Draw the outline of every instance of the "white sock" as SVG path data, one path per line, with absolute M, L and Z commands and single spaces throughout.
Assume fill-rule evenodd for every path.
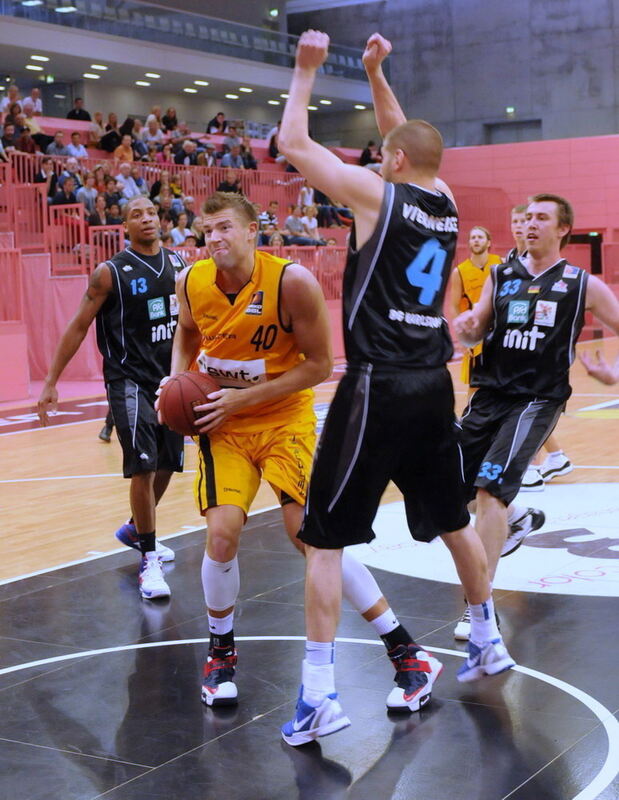
M 218 562 L 213 560 L 205 553 L 203 558 L 201 574 L 205 600 L 208 608 L 217 611 L 222 611 L 234 606 L 240 589 L 240 577 L 237 557 L 227 562 Z
M 222 618 L 214 617 L 208 614 L 208 618 L 209 632 L 216 635 L 221 636 L 232 631 L 234 619 L 234 610 L 229 614 Z
M 313 666 L 321 666 L 334 663 L 335 657 L 335 642 L 321 642 L 306 640 L 305 651 L 305 656 L 307 663 Z
M 560 450 L 552 452 L 549 452 L 548 455 L 550 457 L 558 457 L 556 456 L 564 455 L 564 451 L 560 449 Z
M 344 596 L 359 613 L 363 614 L 369 609 L 382 597 L 382 593 L 370 571 L 344 548 L 342 556 L 342 590 Z
M 319 706 L 327 695 L 335 692 L 334 675 L 334 664 L 313 665 L 308 663 L 307 659 L 304 659 L 302 667 L 302 679 L 303 687 L 302 698 L 304 702 L 313 707 Z
M 508 526 L 519 520 L 527 514 L 527 508 L 522 506 L 517 506 L 513 504 L 510 504 L 507 509 L 507 518 Z
M 396 616 L 390 607 L 386 611 L 371 621 L 371 623 L 379 636 L 383 636 L 394 630 L 400 623 Z
M 493 599 L 491 595 L 487 601 L 477 604 L 469 604 L 471 615 L 471 626 L 470 639 L 474 644 L 481 646 L 485 643 L 500 638 L 500 634 L 496 622 Z

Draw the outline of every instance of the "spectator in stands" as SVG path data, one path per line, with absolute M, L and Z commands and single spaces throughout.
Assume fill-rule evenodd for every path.
M 177 174 L 172 174 L 169 181 L 169 188 L 172 193 L 173 197 L 177 204 L 179 213 L 182 209 L 182 201 L 183 193 L 181 183 L 181 177 Z
M 8 163 L 10 159 L 4 147 L 4 145 L 0 136 L 0 161 L 5 162 L 3 163 Z
M 158 212 L 160 219 L 165 216 L 169 216 L 173 223 L 176 218 L 176 213 L 173 208 L 174 199 L 169 189 L 163 189 L 154 202 L 158 207 Z
M 98 193 L 95 187 L 95 178 L 94 173 L 90 172 L 85 174 L 84 185 L 77 190 L 76 195 L 76 200 L 84 205 L 87 212 L 86 216 L 88 216 L 94 212 L 96 198 Z
M 174 159 L 172 146 L 169 142 L 162 146 L 162 150 L 157 154 L 156 159 L 157 163 L 167 164 L 174 163 Z
M 106 180 L 105 199 L 106 197 L 106 207 L 109 208 L 115 204 L 119 206 L 122 198 L 122 193 L 118 188 L 120 184 L 114 177 L 109 176 Z
M 7 153 L 9 153 L 15 150 L 15 125 L 11 124 L 5 125 L 2 134 L 2 146 Z
M 240 146 L 234 144 L 229 152 L 224 154 L 221 160 L 221 167 L 231 167 L 235 169 L 244 169 L 244 163 L 240 151 Z
M 159 213 L 160 223 L 160 233 L 162 240 L 165 235 L 170 236 L 170 242 L 172 245 L 171 231 L 174 226 L 174 222 L 170 213 L 168 212 Z
M 120 145 L 113 151 L 114 158 L 121 162 L 133 162 L 134 156 L 132 145 L 132 138 L 130 134 L 126 133 L 122 137 Z
M 14 102 L 9 105 L 6 113 L 4 119 L 4 124 L 14 124 L 16 127 L 18 123 L 18 118 L 22 113 L 22 105 L 18 102 Z
M 195 219 L 196 215 L 195 208 L 195 202 L 194 197 L 188 195 L 183 198 L 183 211 L 186 215 L 187 219 L 187 226 L 191 228 Z
M 58 182 L 58 178 L 54 170 L 53 158 L 45 156 L 41 162 L 41 167 L 34 177 L 34 182 L 38 184 L 46 184 L 48 201 L 52 199 L 56 194 Z
M 176 110 L 174 107 L 169 107 L 166 112 L 163 116 L 161 120 L 163 128 L 165 132 L 169 132 L 175 129 L 178 125 L 178 120 Z
M 149 196 L 152 201 L 156 203 L 157 202 L 157 198 L 161 191 L 164 187 L 169 189 L 170 172 L 165 169 L 161 169 L 158 179 L 151 184 Z
M 257 170 L 258 166 L 257 161 L 253 153 L 251 145 L 250 138 L 246 136 L 244 136 L 241 143 L 240 151 L 245 169 Z
M 271 235 L 268 241 L 268 247 L 281 247 L 285 245 L 284 238 L 280 232 L 276 231 L 271 234 Z
M 107 225 L 121 225 L 123 221 L 121 215 L 120 210 L 120 206 L 116 203 L 114 203 L 108 207 Z
M 204 224 L 203 219 L 200 215 L 195 215 L 192 224 L 190 225 L 190 229 L 195 238 L 197 247 L 204 247 L 205 245 Z
M 318 224 L 320 228 L 335 227 L 343 227 L 340 221 L 335 208 L 328 197 L 323 193 L 314 188 L 314 203 L 317 207 L 318 213 Z
M 338 246 L 338 244 L 337 240 L 333 237 L 329 237 L 326 241 L 326 246 Z
M 28 126 L 23 126 L 19 125 L 19 118 L 24 116 L 22 115 L 18 115 L 18 123 L 20 130 L 20 134 L 16 141 L 16 149 L 21 152 L 32 154 L 37 153 L 37 148 L 36 143 Z
M 261 229 L 265 229 L 270 224 L 274 225 L 276 229 L 279 229 L 279 222 L 277 214 L 278 214 L 279 204 L 277 200 L 271 200 L 267 209 L 258 215 L 258 221 Z
M 103 125 L 103 115 L 101 111 L 96 111 L 94 114 L 94 119 L 91 123 L 89 134 L 89 145 L 97 148 L 100 146 L 100 142 L 105 133 L 105 129 Z
M 178 216 L 176 226 L 171 231 L 173 246 L 179 246 L 183 244 L 187 236 L 192 234 L 187 225 L 187 214 L 183 211 Z
M 109 224 L 108 221 L 108 215 L 106 207 L 106 195 L 103 193 L 98 193 L 95 200 L 94 211 L 88 216 L 88 226 L 101 226 Z
M 314 206 L 314 189 L 309 186 L 307 179 L 304 179 L 298 195 L 297 204 L 304 208 L 307 206 Z
M 223 152 L 226 153 L 231 151 L 232 147 L 238 146 L 240 148 L 241 143 L 241 139 L 234 125 L 229 125 L 227 134 L 224 138 L 223 143 Z
M 277 124 L 271 130 L 268 135 L 268 151 L 269 157 L 278 163 L 285 165 L 288 163 L 285 157 L 279 153 L 278 141 L 279 131 L 282 120 L 278 120 Z
M 304 215 L 301 218 L 307 235 L 311 238 L 324 242 L 320 236 L 318 231 L 317 210 L 314 205 L 308 205 L 303 208 Z
M 46 148 L 46 154 L 52 156 L 67 156 L 68 152 L 64 142 L 64 133 L 61 131 L 56 131 L 53 142 Z
M 19 90 L 17 84 L 11 84 L 8 88 L 6 97 L 5 95 L 0 102 L 0 114 L 5 115 L 8 111 L 9 107 L 15 102 L 19 102 L 20 98 Z
M 68 175 L 65 179 L 61 189 L 55 194 L 50 203 L 50 205 L 61 205 L 76 204 L 77 200 L 75 192 L 75 182 L 73 178 Z
M 145 155 L 141 159 L 142 162 L 153 163 L 157 163 L 157 157 L 158 151 L 157 146 L 154 142 L 147 145 L 147 151 Z
M 82 106 L 84 105 L 83 98 L 77 96 L 74 101 L 74 105 L 72 109 L 67 113 L 67 119 L 85 121 L 91 122 L 91 114 Z
M 105 131 L 107 132 L 114 131 L 119 133 L 119 125 L 117 115 L 113 112 L 109 112 L 108 117 L 108 121 L 105 126 Z
M 213 167 L 217 166 L 217 163 L 215 151 L 215 145 L 209 142 L 205 144 L 205 149 L 202 153 L 198 153 L 198 165 L 208 167 Z
M 180 165 L 197 165 L 197 144 L 193 141 L 189 139 L 185 139 L 179 152 L 174 159 L 174 163 Z
M 272 235 L 279 232 L 274 224 L 268 223 L 263 230 L 259 231 L 258 242 L 258 246 L 268 246 Z
M 95 179 L 95 187 L 99 193 L 103 193 L 105 191 L 107 178 L 104 168 L 100 163 L 94 168 L 93 172 Z
M 43 111 L 40 88 L 35 87 L 31 89 L 30 95 L 25 98 L 22 103 L 22 108 L 27 117 L 31 118 L 35 116 L 42 116 Z
M 117 147 L 121 144 L 121 136 L 118 125 L 118 120 L 116 115 L 113 111 L 108 114 L 108 121 L 105 126 L 105 133 L 101 138 L 99 146 L 107 152 L 113 153 Z
M 224 112 L 219 112 L 207 123 L 206 130 L 207 134 L 224 134 L 227 130 L 227 123 Z
M 85 147 L 81 142 L 81 136 L 79 132 L 73 132 L 71 135 L 71 142 L 67 146 L 67 154 L 73 156 L 76 158 L 81 158 L 88 157 L 88 153 Z
M 140 134 L 141 140 L 146 145 L 153 143 L 158 147 L 162 147 L 164 143 L 164 136 L 163 132 L 159 126 L 155 117 L 150 116 L 145 128 L 143 128 Z
M 184 247 L 196 247 L 196 238 L 190 231 L 189 235 L 185 238 L 185 240 L 183 244 Z
M 217 186 L 217 191 L 222 192 L 233 192 L 243 194 L 243 191 L 241 185 L 241 176 L 234 168 L 227 168 L 225 175 L 225 179 Z
M 372 165 L 379 165 L 382 160 L 375 142 L 373 140 L 369 140 L 366 146 L 360 155 L 359 164 L 362 166 L 368 166 L 372 169 Z
M 286 237 L 287 244 L 310 246 L 315 246 L 323 243 L 307 235 L 302 220 L 302 209 L 299 205 L 293 207 L 292 213 L 287 218 L 285 222 L 285 228 L 284 232 Z
M 132 140 L 132 146 L 134 154 L 134 158 L 138 160 L 142 159 L 147 153 L 147 145 L 143 142 L 141 134 L 143 129 L 143 126 L 141 120 L 136 118 L 133 122 L 133 127 L 131 132 Z
M 149 196 L 149 192 L 148 185 L 146 181 L 141 175 L 139 167 L 134 165 L 131 169 L 131 176 L 135 182 L 141 194 L 147 197 Z
M 151 117 L 154 117 L 159 128 L 163 129 L 163 124 L 161 106 L 156 105 L 151 108 L 150 114 L 147 119 L 147 123 Z
M 140 190 L 134 180 L 131 174 L 131 164 L 128 160 L 120 163 L 119 169 L 119 173 L 116 177 L 117 185 L 122 186 L 122 196 L 120 202 L 121 207 L 130 199 L 141 194 Z
M 65 181 L 69 178 L 73 179 L 75 189 L 82 187 L 82 179 L 80 174 L 79 163 L 75 157 L 68 157 L 64 169 L 60 174 L 59 179 L 59 187 L 62 188 Z
M 24 125 L 28 128 L 32 136 L 32 138 L 40 149 L 43 154 L 49 145 L 53 142 L 54 138 L 44 133 L 43 132 L 36 118 L 25 115 Z M 30 111 L 32 107 L 28 106 L 28 111 Z

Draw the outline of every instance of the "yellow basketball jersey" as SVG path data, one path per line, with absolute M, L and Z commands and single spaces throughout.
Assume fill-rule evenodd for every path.
M 457 267 L 462 281 L 463 289 L 463 293 L 460 303 L 460 312 L 471 309 L 479 300 L 483 286 L 490 272 L 490 266 L 502 263 L 501 257 L 494 254 L 489 254 L 486 264 L 481 268 L 474 264 L 470 258 L 461 263 Z
M 214 377 L 221 386 L 242 389 L 274 378 L 291 369 L 305 358 L 299 351 L 292 330 L 282 318 L 280 306 L 281 283 L 285 269 L 291 262 L 261 251 L 256 251 L 253 271 L 249 280 L 233 299 L 229 298 L 216 283 L 217 269 L 213 259 L 198 261 L 191 267 L 186 280 L 186 293 L 192 316 L 202 335 L 201 349 L 197 359 L 197 369 Z M 218 430 L 250 433 L 287 424 L 292 420 L 314 421 L 313 390 L 306 389 L 275 400 L 246 408 L 231 416 Z

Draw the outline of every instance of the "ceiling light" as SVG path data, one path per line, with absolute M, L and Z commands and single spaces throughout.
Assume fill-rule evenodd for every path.
M 365 105 L 361 104 L 355 104 L 354 107 L 357 110 L 366 110 L 367 107 Z
M 318 110 L 318 107 L 313 105 L 309 105 L 308 104 L 307 109 L 313 111 Z
M 54 9 L 57 13 L 69 13 L 77 11 L 76 7 L 71 5 L 67 5 L 67 6 L 58 7 Z
M 62 94 L 55 94 L 52 96 L 56 99 L 65 99 L 66 97 L 66 95 Z
M 25 66 L 27 70 L 36 71 L 43 71 L 43 67 L 42 67 L 38 65 L 29 64 Z
M 239 91 L 245 93 L 252 93 L 253 91 L 254 90 L 248 87 L 239 87 Z
M 506 114 L 511 115 L 513 115 L 515 112 L 515 107 L 513 106 L 506 106 L 505 109 Z
M 227 93 L 226 95 L 225 93 L 225 98 L 230 99 L 238 99 L 239 96 L 235 94 L 231 93 Z
M 43 0 L 22 0 L 22 1 L 21 5 L 25 7 L 31 7 L 38 6 L 43 4 Z
M 185 87 L 183 90 L 184 92 L 189 93 L 197 93 L 198 90 L 192 87 Z
M 90 66 L 92 70 L 93 69 L 101 71 L 106 71 L 108 70 L 108 66 L 100 64 L 91 64 Z
M 327 99 L 322 99 L 318 102 L 323 105 L 331 105 L 332 103 L 332 101 Z
M 282 93 L 281 92 L 280 97 L 286 99 L 289 97 L 289 94 L 287 93 Z
M 273 8 L 268 11 L 270 18 L 277 18 L 279 14 L 279 12 L 277 8 Z
M 200 80 L 195 80 L 192 82 L 196 85 L 201 86 L 208 86 L 209 84 L 209 82 L 208 81 Z
M 83 73 L 83 77 L 85 78 L 94 79 L 100 79 L 101 76 L 99 74 L 91 73 Z
M 45 56 L 37 55 L 31 55 L 30 59 L 34 61 L 47 62 L 50 60 L 49 57 Z
M 157 79 L 161 77 L 161 75 L 157 73 L 151 72 L 147 72 L 146 74 L 145 72 L 145 77 L 147 77 Z
M 280 105 L 280 101 L 276 100 L 267 100 L 268 104 L 273 105 Z
M 146 87 L 151 85 L 151 83 L 147 81 L 139 80 L 138 80 L 134 82 L 136 83 L 135 84 L 139 86 L 144 86 Z

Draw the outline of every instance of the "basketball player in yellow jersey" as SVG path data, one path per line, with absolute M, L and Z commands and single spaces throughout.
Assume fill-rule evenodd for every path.
M 202 574 L 211 637 L 202 690 L 202 699 L 209 707 L 237 703 L 237 688 L 233 681 L 236 662 L 233 627 L 234 609 L 240 585 L 237 553 L 241 532 L 262 477 L 271 484 L 281 504 L 284 526 L 295 546 L 303 552 L 305 546 L 295 537 L 300 529 L 315 444 L 315 422 L 312 387 L 331 375 L 332 361 L 328 316 L 322 291 L 311 273 L 300 265 L 255 249 L 258 222 L 254 206 L 241 195 L 216 192 L 206 201 L 203 212 L 205 239 L 211 258 L 197 262 L 178 276 L 179 320 L 172 351 L 172 375 L 192 366 L 216 378 L 222 388 L 208 396 L 212 401 L 195 409 L 204 414 L 196 422 L 200 451 L 195 491 L 199 508 L 206 518 L 208 532 Z M 346 553 L 343 560 L 344 593 L 353 606 L 374 626 L 389 650 L 395 637 L 410 636 L 399 623 L 367 568 Z M 404 710 L 410 710 L 401 690 L 397 699 Z
M 451 299 L 452 309 L 455 317 L 464 311 L 471 309 L 479 300 L 484 283 L 490 272 L 491 266 L 502 263 L 501 256 L 489 253 L 491 242 L 490 232 L 482 226 L 476 226 L 471 229 L 468 242 L 469 250 L 469 258 L 457 265 L 452 274 L 451 287 Z M 476 356 L 480 354 L 483 345 L 479 344 L 474 348 L 466 350 L 463 357 L 461 372 L 461 381 L 465 384 L 470 384 L 470 377 L 472 365 Z M 469 386 L 468 397 L 473 393 Z

